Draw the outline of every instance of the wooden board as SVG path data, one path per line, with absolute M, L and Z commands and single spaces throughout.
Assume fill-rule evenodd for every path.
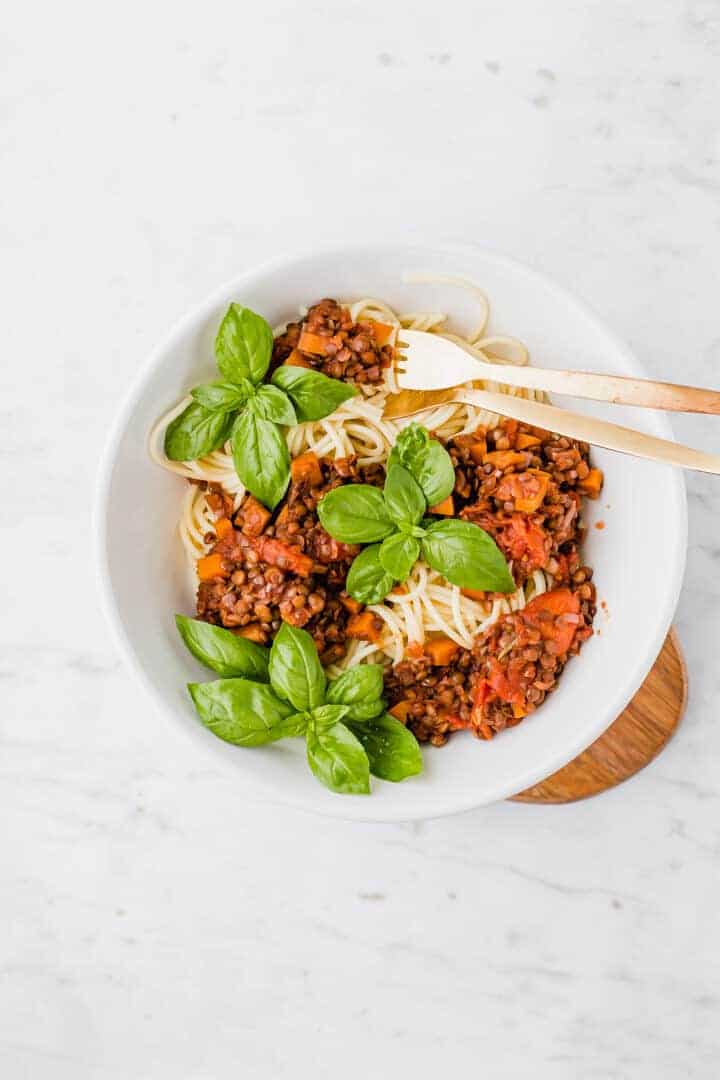
M 687 671 L 676 633 L 672 629 L 654 666 L 641 688 L 621 715 L 601 737 L 570 763 L 543 781 L 513 797 L 514 801 L 551 804 L 566 803 L 590 797 L 617 785 L 635 774 L 651 761 L 665 746 L 674 733 L 684 712 L 687 695 Z

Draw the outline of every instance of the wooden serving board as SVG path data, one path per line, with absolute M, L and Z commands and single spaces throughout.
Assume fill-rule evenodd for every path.
M 575 801 L 596 795 L 624 781 L 638 772 L 662 750 L 675 732 L 684 712 L 687 698 L 687 671 L 676 633 L 671 630 L 654 666 L 642 686 L 625 710 L 604 734 L 574 760 L 545 780 L 517 794 L 512 800 L 530 803 L 557 804 Z

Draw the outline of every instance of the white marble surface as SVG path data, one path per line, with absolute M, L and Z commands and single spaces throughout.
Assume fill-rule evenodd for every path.
M 0 811 L 4 837 L 0 874 L 0 1075 L 13 1080 L 415 1077 L 715 1078 L 718 1074 L 720 807 L 719 791 L 720 481 L 690 479 L 690 564 L 677 621 L 689 664 L 692 697 L 681 733 L 657 762 L 634 781 L 595 801 L 556 810 L 504 804 L 453 819 L 405 827 L 352 827 L 246 803 L 232 776 L 196 759 L 189 744 L 172 737 L 119 663 L 97 605 L 92 568 L 90 509 L 97 458 L 108 423 L 145 353 L 178 315 L 223 280 L 270 254 L 359 235 L 467 238 L 497 247 L 546 270 L 593 303 L 661 377 L 719 383 L 720 8 L 715 0 L 563 0 L 555 3 L 376 0 L 92 4 L 13 4 L 0 36 L 0 265 L 3 317 L 2 729 Z M 687 440 L 719 446 L 717 423 L 688 419 L 676 427 Z

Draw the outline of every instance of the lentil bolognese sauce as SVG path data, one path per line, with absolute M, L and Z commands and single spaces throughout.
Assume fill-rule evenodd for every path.
M 223 382 L 199 388 L 161 421 L 150 438 L 153 458 L 191 481 L 179 526 L 192 569 L 197 619 L 260 647 L 271 646 L 284 626 L 307 632 L 325 673 L 334 681 L 363 664 L 381 665 L 386 713 L 422 741 L 442 746 L 453 732 L 465 729 L 486 740 L 533 713 L 556 687 L 565 666 L 591 635 L 597 601 L 590 568 L 582 563 L 583 500 L 600 496 L 602 473 L 590 463 L 588 445 L 466 406 L 440 406 L 408 429 L 381 418 L 385 396 L 395 388 L 393 361 L 402 327 L 446 334 L 444 315 L 398 315 L 377 299 L 345 304 L 326 298 L 274 333 L 264 366 L 253 368 L 253 355 L 234 368 L 223 343 L 236 350 L 239 320 L 215 346 Z M 489 309 L 480 292 L 483 317 L 479 328 L 464 340 L 470 349 L 491 362 L 499 341 L 518 363 L 527 362 L 527 351 L 514 339 L 483 338 Z M 447 539 L 465 544 L 466 576 L 444 564 L 441 550 Z

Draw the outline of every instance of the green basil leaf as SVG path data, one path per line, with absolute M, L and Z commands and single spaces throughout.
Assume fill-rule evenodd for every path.
M 388 514 L 381 491 L 373 486 L 362 484 L 349 484 L 331 490 L 319 503 L 317 512 L 322 525 L 331 536 L 344 543 L 367 543 L 382 539 L 395 531 L 395 526 Z
M 326 695 L 326 702 L 334 704 L 354 705 L 358 703 L 377 699 L 383 694 L 384 684 L 383 676 L 384 670 L 382 664 L 360 664 L 351 668 L 329 683 Z
M 315 708 L 311 713 L 311 721 L 317 731 L 325 730 L 344 718 L 350 709 L 347 705 L 339 704 L 326 704 Z
M 307 761 L 314 775 L 333 792 L 352 794 L 370 794 L 368 758 L 361 744 L 345 725 L 340 722 L 325 730 L 319 730 L 310 725 L 307 734 Z
M 362 603 L 369 604 L 380 603 L 391 590 L 395 582 L 393 576 L 385 570 L 379 560 L 380 545 L 376 544 L 365 548 L 354 560 L 347 575 L 346 589 L 349 594 Z
M 280 737 L 295 737 L 305 735 L 308 727 L 309 719 L 309 714 L 303 711 L 292 714 L 280 722 L 273 730 L 278 732 Z
M 412 475 L 404 466 L 397 464 L 391 464 L 388 469 L 383 492 L 386 506 L 393 521 L 416 525 L 424 515 L 426 508 L 426 501 L 423 491 Z
M 250 404 L 256 414 L 263 419 L 272 421 L 275 423 L 287 426 L 294 426 L 297 422 L 296 413 L 288 396 L 280 388 L 270 385 L 262 385 L 258 389 Z
M 232 444 L 234 465 L 240 479 L 247 489 L 266 506 L 272 509 L 281 501 L 290 481 L 290 459 L 286 440 L 276 424 L 258 417 L 249 409 L 245 409 L 236 420 L 232 432 Z
M 202 722 L 221 739 L 236 745 L 248 747 L 262 745 L 282 737 L 281 723 L 292 711 L 291 707 L 277 697 L 269 686 L 243 679 L 221 679 L 213 682 L 188 684 L 188 688 Z
M 247 400 L 253 389 L 248 380 L 244 379 L 240 384 L 217 382 L 201 385 L 190 391 L 193 399 L 208 410 L 225 412 L 238 410 Z
M 420 554 L 420 543 L 415 537 L 398 533 L 382 541 L 378 555 L 382 568 L 390 574 L 396 582 L 402 582 L 406 580 Z
M 269 650 L 245 638 L 237 636 L 228 630 L 203 621 L 176 614 L 175 620 L 179 633 L 190 652 L 203 664 L 224 677 L 243 677 L 266 684 L 269 680 L 268 669 Z
M 357 390 L 352 386 L 318 372 L 291 365 L 283 365 L 276 370 L 272 377 L 272 383 L 286 392 L 292 400 L 295 407 L 298 423 L 319 420 L 331 414 L 345 401 L 357 395 Z
M 282 698 L 289 700 L 297 710 L 311 710 L 322 704 L 325 698 L 326 677 L 319 660 L 315 644 L 310 633 L 284 622 L 272 644 L 269 660 L 269 674 L 272 687 Z
M 401 464 L 409 471 L 421 488 L 430 507 L 442 502 L 454 490 L 455 478 L 455 471 L 449 454 L 437 440 L 431 439 L 426 429 L 415 423 L 410 423 L 399 435 L 388 459 L 388 469 L 394 464 Z
M 164 446 L 166 456 L 171 460 L 180 461 L 191 461 L 196 460 L 223 446 L 232 433 L 234 414 L 230 412 L 211 411 L 194 401 L 177 417 L 170 423 L 165 433 Z
M 447 580 L 461 587 L 503 593 L 513 593 L 516 588 L 504 557 L 492 538 L 478 526 L 468 522 L 455 519 L 443 519 L 430 523 L 425 536 L 420 542 L 423 556 L 429 565 L 445 576 Z
M 348 706 L 347 721 L 366 721 L 376 717 L 385 711 L 385 701 L 383 696 L 375 699 L 362 702 L 358 702 L 352 705 Z
M 268 368 L 272 351 L 273 337 L 271 328 L 264 318 L 237 303 L 231 303 L 222 321 L 216 337 L 215 350 L 218 368 L 225 379 L 235 383 L 245 377 L 255 384 L 259 384 Z
M 419 745 L 413 734 L 399 721 L 387 714 L 385 714 L 365 723 L 348 722 L 347 725 L 363 746 L 367 755 L 371 773 L 381 779 L 397 782 L 422 772 L 423 764 Z

